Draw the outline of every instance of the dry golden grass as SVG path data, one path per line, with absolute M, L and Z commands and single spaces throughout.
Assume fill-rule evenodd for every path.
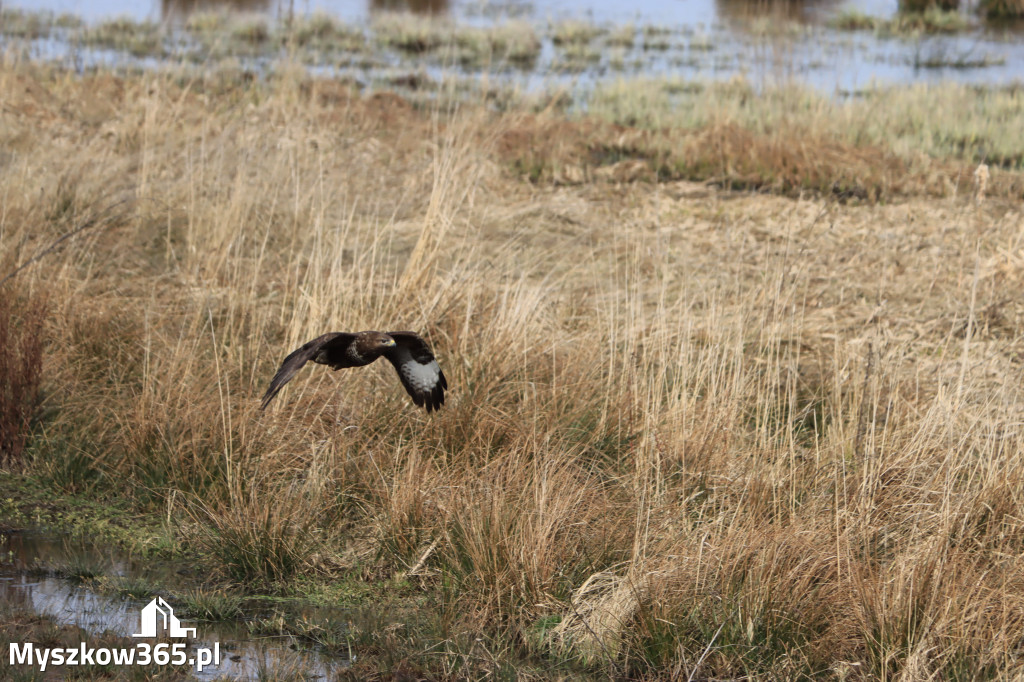
M 45 302 L 38 296 L 22 301 L 16 290 L 6 292 L 0 299 L 0 371 L 5 380 L 0 388 L 0 464 L 12 468 L 21 464 L 23 451 L 30 432 L 33 418 L 39 406 L 43 348 L 42 327 L 46 312 Z
M 801 143 L 724 126 L 698 130 L 686 155 L 709 146 L 724 165 L 769 163 L 780 190 L 800 184 L 801 169 L 836 167 L 814 184 L 878 177 L 898 203 L 848 205 L 824 198 L 734 194 L 686 181 L 647 182 L 644 168 L 622 178 L 576 165 L 587 145 L 626 148 L 649 133 L 545 115 L 493 114 L 468 106 L 419 109 L 388 93 L 367 98 L 287 72 L 263 85 L 210 77 L 72 75 L 9 62 L 1 67 L 0 263 L 22 263 L 76 226 L 91 226 L 16 276 L 23 293 L 46 292 L 45 418 L 29 446 L 35 467 L 59 486 L 133 498 L 139 509 L 171 518 L 184 545 L 205 551 L 213 569 L 252 586 L 341 571 L 414 580 L 441 613 L 445 644 L 415 659 L 435 677 L 496 675 L 496 657 L 573 658 L 594 674 L 687 678 L 959 679 L 1020 676 L 1024 609 L 1021 381 L 1024 255 L 1019 205 L 1001 199 L 1017 176 L 993 173 L 985 202 L 975 202 L 969 175 L 941 191 L 903 177 L 902 156 L 810 135 Z M 323 330 L 409 327 L 429 335 L 452 386 L 445 409 L 429 416 L 411 406 L 388 366 L 342 373 L 308 370 L 263 415 L 257 399 L 284 353 Z M 542 155 L 552 170 L 530 184 L 516 161 Z M 469 649 L 453 650 L 471 632 Z

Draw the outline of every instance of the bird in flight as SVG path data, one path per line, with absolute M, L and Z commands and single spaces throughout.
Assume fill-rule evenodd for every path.
M 306 343 L 285 358 L 262 399 L 261 410 L 265 408 L 287 382 L 309 361 L 330 366 L 334 370 L 368 365 L 383 355 L 395 368 L 402 383 L 416 405 L 424 407 L 429 413 L 443 405 L 447 381 L 426 341 L 415 333 L 406 331 L 394 332 L 364 331 L 356 333 L 334 332 L 324 334 Z

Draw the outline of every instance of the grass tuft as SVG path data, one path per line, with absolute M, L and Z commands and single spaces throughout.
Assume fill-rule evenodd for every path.
M 232 39 L 240 43 L 251 45 L 259 45 L 267 42 L 271 36 L 270 26 L 267 20 L 260 16 L 255 16 L 236 19 L 231 23 L 231 35 Z
M 47 302 L 39 295 L 21 296 L 13 281 L 9 280 L 6 284 L 0 284 L 0 376 L 5 377 L 0 387 L 0 468 L 20 467 L 32 425 L 32 421 L 39 408 L 44 348 L 44 327 L 47 316 Z
M 225 29 L 230 21 L 230 15 L 224 12 L 208 11 L 197 11 L 189 14 L 184 24 L 185 30 L 196 34 L 214 34 Z
M 588 22 L 575 20 L 567 20 L 554 25 L 551 30 L 551 38 L 554 45 L 564 47 L 571 46 L 584 47 L 606 32 L 606 30 Z
M 196 500 L 189 510 L 201 528 L 196 541 L 201 548 L 212 556 L 228 580 L 249 587 L 272 587 L 297 575 L 316 553 L 322 542 L 319 529 L 332 512 L 326 500 L 296 482 L 260 485 L 238 483 L 227 501 L 212 504 Z M 266 496 L 277 501 L 272 506 L 265 503 Z M 321 514 L 311 513 L 315 506 L 321 506 Z
M 222 588 L 198 588 L 185 591 L 177 596 L 177 602 L 180 606 L 182 614 L 190 618 L 208 621 L 225 621 L 238 619 L 244 615 L 243 605 L 244 601 L 242 595 Z
M 979 3 L 978 8 L 984 15 L 986 19 L 993 20 L 1010 20 L 1017 19 L 1024 16 L 1024 3 L 1020 0 L 985 0 Z
M 48 567 L 48 573 L 67 580 L 78 583 L 90 581 L 102 577 L 106 572 L 105 568 L 92 558 L 81 556 L 76 556 Z
M 305 615 L 299 616 L 286 613 L 276 613 L 269 616 L 255 619 L 248 624 L 249 633 L 259 636 L 283 636 L 296 637 L 306 645 L 328 655 L 351 659 L 352 650 L 351 629 L 351 622 L 330 617 L 322 618 L 313 618 Z
M 163 33 L 159 25 L 152 22 L 137 22 L 128 16 L 103 21 L 94 26 L 84 28 L 79 35 L 85 44 L 126 52 L 137 57 L 156 57 L 164 55 Z
M 8 36 L 33 40 L 48 36 L 55 24 L 55 19 L 52 13 L 48 12 L 32 11 L 15 8 L 0 8 L 0 34 Z
M 898 4 L 900 13 L 924 13 L 930 11 L 938 10 L 944 12 L 957 11 L 959 7 L 959 0 L 899 0 Z
M 912 36 L 922 34 L 947 34 L 963 32 L 971 28 L 970 21 L 956 9 L 946 9 L 936 6 L 929 6 L 920 10 L 910 10 L 901 12 L 891 19 L 887 19 L 866 15 L 856 10 L 846 10 L 830 21 L 830 26 L 839 30 L 858 31 L 864 30 L 873 32 L 880 36 Z
M 127 577 L 105 578 L 99 587 L 105 592 L 112 593 L 118 597 L 127 598 L 139 601 L 147 601 L 159 595 L 162 586 L 146 578 L 129 576 Z
M 450 42 L 453 30 L 452 26 L 444 20 L 432 18 L 425 18 L 405 13 L 384 13 L 375 15 L 372 26 L 376 39 L 384 45 L 412 53 L 422 53 L 430 51 Z

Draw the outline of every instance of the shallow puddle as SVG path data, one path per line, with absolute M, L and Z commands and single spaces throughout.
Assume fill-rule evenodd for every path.
M 0 532 L 0 607 L 49 617 L 57 624 L 78 626 L 91 634 L 111 633 L 123 638 L 145 633 L 146 625 L 143 610 L 157 597 L 166 598 L 167 616 L 156 619 L 157 633 L 162 641 L 185 642 L 188 659 L 197 659 L 201 649 L 219 652 L 219 662 L 208 664 L 200 671 L 193 664 L 191 674 L 197 679 L 254 679 L 269 672 L 291 678 L 314 679 L 332 679 L 338 669 L 349 665 L 347 660 L 304 647 L 291 636 L 264 637 L 251 634 L 246 621 L 208 622 L 179 618 L 178 626 L 196 630 L 184 639 L 170 637 L 170 624 L 175 622 L 173 591 L 190 582 L 189 567 L 171 562 L 155 562 L 127 556 L 112 548 L 35 531 Z M 91 580 L 78 580 L 73 575 L 99 573 L 116 586 L 119 582 L 139 584 L 143 579 L 159 586 L 154 593 L 141 599 L 112 596 Z M 276 611 L 292 617 L 313 620 L 344 617 L 340 610 L 285 606 Z M 252 605 L 245 614 L 246 619 L 269 615 Z M 140 643 L 155 640 L 138 638 Z M 54 573 L 71 576 L 58 578 Z

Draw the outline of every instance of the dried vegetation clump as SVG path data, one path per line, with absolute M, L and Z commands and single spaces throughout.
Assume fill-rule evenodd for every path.
M 11 161 L 0 169 L 0 262 L 10 267 L 96 215 L 103 217 L 12 279 L 26 298 L 46 291 L 50 310 L 43 323 L 45 414 L 26 449 L 35 468 L 59 489 L 130 498 L 137 511 L 169 519 L 181 544 L 201 553 L 209 570 L 246 588 L 279 589 L 316 577 L 391 580 L 416 594 L 418 619 L 431 622 L 431 640 L 399 626 L 354 639 L 357 675 L 412 674 L 439 678 L 582 673 L 643 678 L 967 678 L 1019 676 L 1024 614 L 1021 361 L 1024 306 L 1012 295 L 1024 277 L 1020 204 L 1006 200 L 1017 175 L 992 167 L 984 202 L 973 201 L 970 166 L 959 185 L 942 182 L 961 160 L 913 158 L 878 144 L 858 145 L 795 127 L 768 132 L 727 124 L 675 131 L 532 113 L 418 107 L 386 92 L 362 99 L 331 83 L 282 74 L 262 83 L 209 74 L 182 82 L 167 74 L 69 76 L 28 65 L 1 65 L 0 143 Z M 450 402 L 433 416 L 412 408 L 388 367 L 335 373 L 311 370 L 289 385 L 269 412 L 259 413 L 258 397 L 285 352 L 326 329 L 415 328 L 430 337 L 451 384 Z M 673 171 L 674 163 L 707 169 L 704 183 Z M 793 196 L 723 191 L 729 186 L 773 189 Z M 854 186 L 867 188 L 863 201 L 835 201 Z
M 844 11 L 829 23 L 832 27 L 842 30 L 870 30 L 881 36 L 913 36 L 923 34 L 959 33 L 968 30 L 972 26 L 966 17 L 955 8 L 949 9 L 932 4 L 924 7 L 906 9 L 889 18 L 867 15 L 855 10 Z
M 505 65 L 530 68 L 540 54 L 542 44 L 533 26 L 525 21 L 511 21 L 484 27 L 457 25 L 448 20 L 437 18 L 425 18 L 405 13 L 382 13 L 375 16 L 371 29 L 380 44 L 411 54 L 432 53 L 443 62 L 449 64 L 457 63 L 470 68 L 499 68 Z
M 1024 3 L 1020 0 L 986 0 L 978 4 L 979 10 L 984 13 L 985 17 L 989 19 L 1000 20 L 1011 20 L 1018 19 L 1024 15 Z
M 165 29 L 153 22 L 137 22 L 128 16 L 103 21 L 93 26 L 83 27 L 80 31 L 80 37 L 83 43 L 125 52 L 138 57 L 160 56 L 166 52 L 166 46 L 164 45 Z
M 10 468 L 20 464 L 33 419 L 39 406 L 44 341 L 43 329 L 46 318 L 46 306 L 42 295 L 25 297 L 12 284 L 0 290 L 0 376 L 4 377 L 0 389 L 0 466 Z

